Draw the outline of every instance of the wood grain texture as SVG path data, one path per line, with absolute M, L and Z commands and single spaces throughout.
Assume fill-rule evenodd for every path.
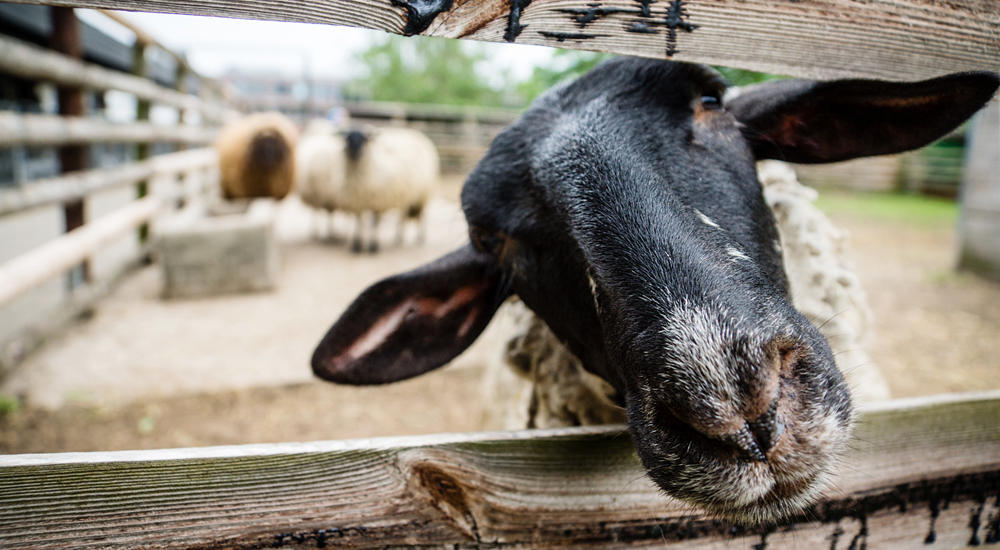
M 994 0 L 739 0 L 610 0 L 594 2 L 587 0 L 520 0 L 521 10 L 514 39 L 518 43 L 535 44 L 710 63 L 804 77 L 879 77 L 903 80 L 925 78 L 962 70 L 1000 70 L 1000 10 Z M 205 15 L 346 25 L 402 33 L 408 26 L 406 2 L 386 0 L 215 0 L 200 2 L 168 0 L 16 0 L 22 3 Z M 422 34 L 493 41 L 511 37 L 511 0 L 452 0 L 449 10 L 430 18 Z M 411 4 L 432 7 L 444 1 L 407 0 Z
M 620 426 L 515 432 L 441 435 L 349 441 L 127 452 L 0 456 L 0 547 L 64 548 L 111 547 L 175 548 L 358 547 L 455 544 L 459 547 L 580 547 L 663 546 L 665 541 L 683 548 L 846 548 L 864 543 L 871 548 L 955 548 L 975 538 L 984 543 L 1000 536 L 1000 392 L 895 402 L 863 412 L 852 448 L 827 499 L 786 525 L 748 531 L 707 517 L 662 495 L 645 477 L 626 431 Z M 932 532 L 935 544 L 923 545 Z
M 60 275 L 77 263 L 91 256 L 100 248 L 117 237 L 151 219 L 161 206 L 160 197 L 149 196 L 129 203 L 112 213 L 82 225 L 44 244 L 0 264 L 0 308 L 15 298 L 47 281 Z
M 21 146 L 38 146 L 108 142 L 174 142 L 196 144 L 210 143 L 214 138 L 218 129 L 186 125 L 165 126 L 145 122 L 117 124 L 93 118 L 81 117 L 63 117 L 54 115 L 22 114 L 0 111 L 0 147 Z
M 220 105 L 209 103 L 196 96 L 185 94 L 160 86 L 151 80 L 130 75 L 77 60 L 55 52 L 6 36 L 0 36 L 0 71 L 27 79 L 47 81 L 60 85 L 100 90 L 118 90 L 135 95 L 139 98 L 177 108 L 197 110 L 213 121 L 221 120 L 229 113 Z
M 133 184 L 157 175 L 174 174 L 213 167 L 218 160 L 214 149 L 208 148 L 192 150 L 155 156 L 147 160 L 106 168 L 101 168 L 72 173 L 61 176 L 30 181 L 20 186 L 0 188 L 0 216 L 37 207 L 80 199 L 96 192 Z

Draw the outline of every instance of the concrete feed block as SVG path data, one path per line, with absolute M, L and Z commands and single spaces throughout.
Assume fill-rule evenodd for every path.
M 159 230 L 159 248 L 163 273 L 163 297 L 168 298 L 201 297 L 272 289 L 276 284 L 278 268 L 277 248 L 273 229 L 276 210 L 274 201 L 269 199 L 257 199 L 249 202 L 221 205 L 210 208 L 193 208 L 166 224 Z

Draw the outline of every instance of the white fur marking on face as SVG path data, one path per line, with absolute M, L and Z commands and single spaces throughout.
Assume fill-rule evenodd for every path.
M 781 254 L 783 253 L 781 244 L 779 240 L 775 239 L 772 244 L 774 249 L 777 254 Z
M 736 339 L 737 332 L 731 322 L 732 317 L 724 306 L 718 304 L 716 310 L 695 306 L 685 300 L 669 314 L 664 315 L 664 324 L 661 332 L 667 339 L 667 356 L 669 363 L 660 376 L 683 388 L 691 395 L 699 395 L 713 410 L 732 412 L 733 404 L 738 392 L 730 365 L 735 351 L 732 344 Z
M 721 227 L 710 218 L 697 209 L 694 209 L 694 211 L 698 216 L 702 222 L 716 229 L 721 229 Z
M 597 287 L 596 282 L 591 274 L 588 269 L 587 276 L 590 290 L 592 295 L 595 311 L 600 312 L 601 310 L 598 298 Z
M 751 260 L 748 256 L 738 249 L 732 246 L 727 246 L 726 249 L 727 254 L 728 254 L 735 259 L 742 260 Z

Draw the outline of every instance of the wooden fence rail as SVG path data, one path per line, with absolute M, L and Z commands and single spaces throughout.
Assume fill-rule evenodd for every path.
M 519 114 L 518 110 L 441 105 L 409 104 L 389 102 L 345 102 L 344 106 L 354 124 L 381 126 L 403 125 L 423 132 L 435 145 L 439 153 L 442 170 L 447 173 L 466 175 L 483 156 L 492 140 L 505 127 L 516 120 Z
M 153 451 L 0 456 L 0 546 L 41 548 L 134 547 L 154 548 L 371 547 L 418 545 L 500 547 L 663 546 L 665 542 L 683 541 L 684 548 L 942 548 L 999 540 L 1000 522 L 1000 391 L 891 402 L 863 411 L 850 452 L 828 497 L 808 512 L 780 526 L 748 530 L 714 520 L 662 495 L 646 478 L 626 431 L 620 426 L 569 429 Z
M 20 114 L 8 112 L 0 112 L 0 147 L 20 145 L 33 146 L 46 146 L 72 144 L 87 144 L 105 142 L 135 143 L 140 142 L 173 142 L 191 144 L 203 144 L 213 141 L 217 129 L 190 125 L 158 125 L 146 122 L 130 123 L 114 123 L 88 117 L 68 117 L 52 115 Z
M 107 243 L 154 218 L 167 196 L 149 195 L 128 204 L 110 214 L 88 223 L 28 252 L 0 264 L 0 307 L 47 281 L 58 276 L 77 263 L 91 256 Z M 117 186 L 133 184 L 141 180 L 163 178 L 176 179 L 178 175 L 215 167 L 216 157 L 212 149 L 201 149 L 161 156 L 115 168 L 90 170 L 41 181 L 19 189 L 0 193 L 0 215 L 22 209 L 84 196 L 92 192 Z
M 173 58 L 178 65 L 178 73 L 183 74 L 192 74 L 198 79 L 199 85 L 212 95 L 218 98 L 226 97 L 225 87 L 220 81 L 198 74 L 189 64 L 185 56 L 167 47 L 144 29 L 128 18 L 115 11 L 107 10 L 99 10 L 102 14 L 131 32 L 135 35 L 136 43 L 139 47 L 153 46 L 162 52 Z
M 31 80 L 51 81 L 60 85 L 73 86 L 98 90 L 117 90 L 134 95 L 138 98 L 182 109 L 189 109 L 201 112 L 211 121 L 223 120 L 229 113 L 223 106 L 205 101 L 198 97 L 160 86 L 151 80 L 108 69 L 92 64 L 82 62 L 58 53 L 35 46 L 7 36 L 0 35 L 0 73 L 7 73 Z
M 716 0 L 603 0 L 486 0 L 453 2 L 449 0 L 298 0 L 286 3 L 267 0 L 221 0 L 210 2 L 179 2 L 172 0 L 16 0 L 21 3 L 321 23 L 363 27 L 404 34 L 416 34 L 545 45 L 702 62 L 796 76 L 832 78 L 854 76 L 911 79 L 964 70 L 1000 69 L 1000 13 L 994 0 L 957 0 L 946 2 L 907 0 L 858 2 L 846 0 L 747 0 L 739 2 Z
M 358 118 L 366 120 L 395 119 L 403 122 L 416 121 L 427 122 L 458 123 L 468 120 L 483 124 L 494 124 L 504 126 L 514 121 L 520 114 L 521 110 L 483 107 L 471 107 L 450 105 L 405 103 L 382 101 L 377 102 L 361 101 L 350 101 L 343 104 L 345 108 L 350 114 L 352 118 Z
M 162 204 L 158 197 L 149 196 L 130 203 L 110 214 L 88 223 L 0 265 L 0 307 L 22 294 L 59 275 L 92 255 L 103 245 L 133 228 L 152 218 Z
M 204 84 L 216 84 L 192 72 L 183 57 L 162 46 L 140 28 L 115 14 L 107 15 L 136 34 L 136 45 L 132 49 L 134 75 L 108 69 L 82 59 L 84 48 L 80 22 L 71 8 L 53 7 L 46 11 L 50 20 L 48 41 L 52 49 L 42 48 L 10 36 L 0 36 L 0 72 L 28 81 L 54 84 L 57 92 L 59 115 L 0 112 L 0 148 L 58 147 L 59 169 L 63 177 L 34 182 L 18 181 L 20 188 L 3 194 L 0 214 L 58 201 L 63 203 L 65 230 L 72 231 L 87 223 L 83 199 L 88 191 L 117 185 L 122 181 L 132 180 L 139 198 L 145 196 L 146 180 L 139 175 L 151 169 L 149 165 L 130 165 L 111 170 L 89 170 L 90 156 L 88 145 L 105 142 L 134 143 L 138 160 L 146 160 L 152 143 L 169 142 L 183 146 L 205 144 L 213 139 L 216 129 L 209 127 L 231 117 L 234 113 L 219 102 L 186 93 L 190 76 L 200 81 L 199 93 L 206 97 Z M 85 92 L 114 90 L 133 95 L 136 99 L 136 122 L 117 124 L 87 115 Z M 145 47 L 152 45 L 176 59 L 176 90 L 161 86 L 148 76 Z M 177 124 L 157 125 L 149 123 L 150 108 L 155 104 L 177 109 Z M 89 264 L 85 262 L 68 274 L 67 285 L 71 290 L 90 280 Z M 148 232 L 144 224 L 138 230 L 141 244 Z M 15 167 L 23 156 L 15 153 Z M 15 169 L 15 180 L 20 180 L 19 171 Z M 201 116 L 189 117 L 190 112 L 196 112 Z
M 214 165 L 216 153 L 210 147 L 181 152 L 159 155 L 146 160 L 108 168 L 102 168 L 72 173 L 57 177 L 35 180 L 25 185 L 9 188 L 0 188 L 0 216 L 42 206 L 81 199 L 93 193 L 133 184 L 162 173 L 171 172 L 182 173 Z
M 372 547 L 446 544 L 458 547 L 650 547 L 678 541 L 686 548 L 945 548 L 1000 541 L 1000 392 L 893 402 L 863 411 L 849 454 L 824 501 L 782 525 L 748 530 L 706 517 L 665 496 L 647 479 L 624 427 L 611 427 L 157 451 L 0 456 L 0 547 L 63 548 L 218 548 L 310 546 Z M 961 70 L 1000 69 L 1000 13 L 993 0 L 950 1 L 750 0 L 737 3 L 721 0 L 475 0 L 332 0 L 179 2 L 168 0 L 16 0 L 22 3 L 341 24 L 404 33 L 548 45 L 696 61 L 808 77 L 872 77 L 913 79 Z M 0 146 L 158 140 L 203 143 L 212 138 L 209 130 L 0 114 Z M 147 220 L 158 204 L 155 195 L 141 199 L 101 227 L 100 220 L 64 237 L 78 244 L 59 251 L 66 241 L 37 253 L 45 259 L 17 264 L 12 277 L 0 271 L 0 301 L 62 267 L 106 236 Z

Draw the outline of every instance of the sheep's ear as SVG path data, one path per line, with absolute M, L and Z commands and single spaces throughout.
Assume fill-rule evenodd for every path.
M 506 295 L 500 270 L 494 258 L 468 245 L 415 270 L 390 277 L 375 284 L 360 294 L 323 337 L 312 356 L 312 369 L 317 376 L 334 382 L 348 384 L 381 384 L 410 378 L 443 365 L 466 349 L 484 329 Z
M 954 74 L 920 82 L 906 83 L 865 80 L 845 80 L 826 82 L 799 80 L 772 81 L 736 90 L 735 96 L 727 102 L 727 108 L 743 125 L 742 130 L 758 159 L 772 158 L 801 163 L 833 162 L 857 157 L 895 153 L 923 146 L 951 131 L 973 114 L 991 98 L 998 86 L 998 75 L 990 72 L 970 72 Z

